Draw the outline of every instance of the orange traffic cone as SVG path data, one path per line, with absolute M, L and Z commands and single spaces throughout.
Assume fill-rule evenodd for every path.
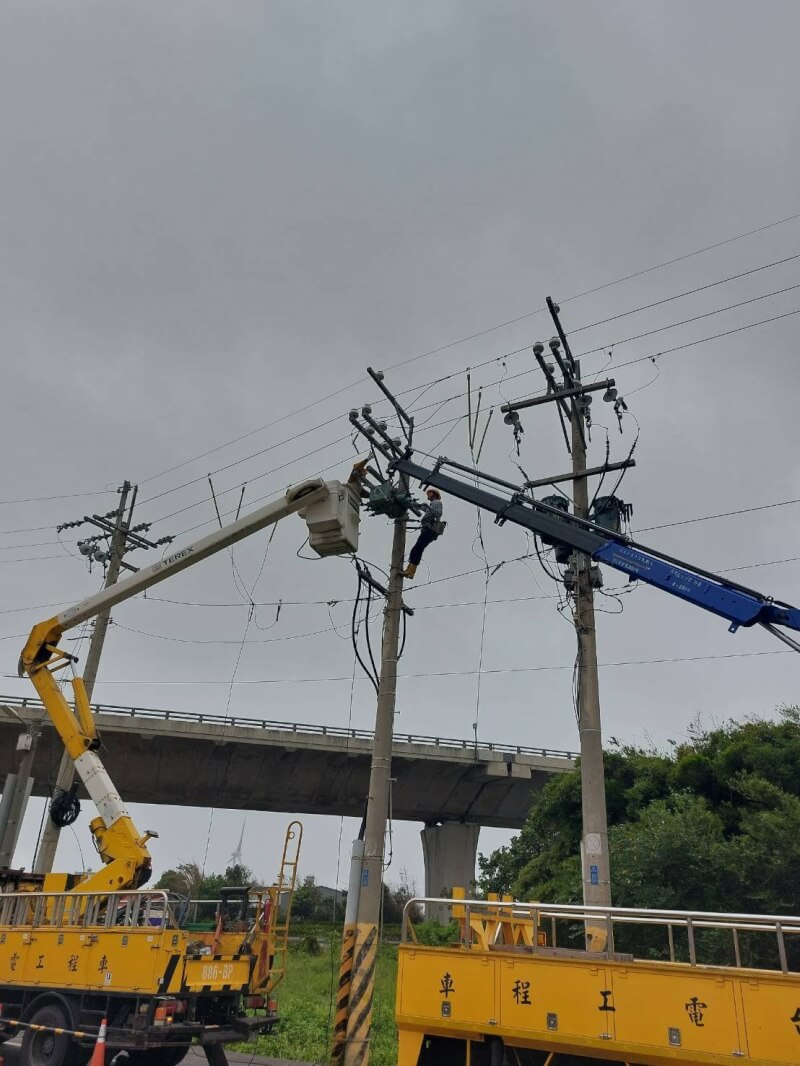
M 107 1033 L 107 1019 L 103 1019 L 99 1030 L 97 1039 L 90 1061 L 89 1066 L 105 1066 L 106 1035 Z

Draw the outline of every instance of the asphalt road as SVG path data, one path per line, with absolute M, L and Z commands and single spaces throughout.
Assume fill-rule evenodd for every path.
M 260 1057 L 231 1051 L 227 1053 L 230 1066 L 313 1066 L 313 1064 L 291 1060 Z M 19 1066 L 19 1040 L 3 1044 L 0 1059 L 5 1059 L 5 1066 Z M 207 1060 L 201 1049 L 193 1048 L 184 1060 L 185 1066 L 205 1066 Z

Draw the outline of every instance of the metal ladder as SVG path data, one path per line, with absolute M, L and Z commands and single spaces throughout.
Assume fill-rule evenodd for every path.
M 270 894 L 273 898 L 273 908 L 270 924 L 272 947 L 271 955 L 272 961 L 268 991 L 272 992 L 285 975 L 288 949 L 288 940 L 292 901 L 298 874 L 299 856 L 303 833 L 303 825 L 298 821 L 294 821 L 289 824 L 286 833 L 278 879 Z M 285 900 L 285 906 L 281 917 L 281 907 Z

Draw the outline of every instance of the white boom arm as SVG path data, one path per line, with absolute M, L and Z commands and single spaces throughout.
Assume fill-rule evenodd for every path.
M 331 494 L 336 495 L 341 488 L 338 482 L 330 484 L 319 480 L 313 480 L 289 490 L 283 499 L 269 504 L 140 570 L 135 574 L 63 611 L 55 617 L 62 632 L 72 628 L 182 570 L 197 563 L 278 521 L 289 515 L 327 499 Z
M 310 546 L 321 555 L 354 553 L 358 543 L 360 488 L 316 479 L 290 489 L 282 499 L 261 508 L 145 568 L 130 577 L 86 599 L 34 627 L 20 657 L 19 673 L 30 677 L 77 770 L 100 815 L 90 825 L 100 853 L 107 865 L 103 871 L 82 882 L 84 886 L 118 889 L 142 883 L 149 873 L 150 859 L 146 847 L 147 835 L 140 836 L 98 755 L 99 741 L 83 682 L 77 676 L 72 681 L 75 694 L 74 712 L 67 702 L 53 676 L 54 671 L 75 659 L 56 647 L 64 632 L 293 513 L 300 512 L 307 522 Z

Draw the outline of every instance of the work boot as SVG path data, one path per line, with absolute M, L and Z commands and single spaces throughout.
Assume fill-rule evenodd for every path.
M 406 568 L 404 572 L 403 571 L 403 576 L 409 579 L 413 579 L 416 573 L 417 569 L 417 565 L 412 563 L 408 563 Z

